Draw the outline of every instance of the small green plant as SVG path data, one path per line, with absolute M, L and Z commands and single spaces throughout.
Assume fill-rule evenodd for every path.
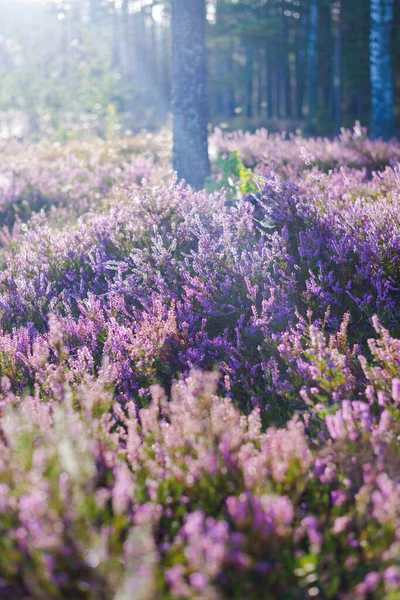
M 216 176 L 210 177 L 206 183 L 206 189 L 209 193 L 224 189 L 227 191 L 230 200 L 236 199 L 240 196 L 246 196 L 257 193 L 258 189 L 255 177 L 251 169 L 247 168 L 243 163 L 238 151 L 233 151 L 226 157 L 219 156 L 216 162 Z

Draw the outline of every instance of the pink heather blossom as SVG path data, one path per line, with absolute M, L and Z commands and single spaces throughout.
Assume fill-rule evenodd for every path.
M 400 143 L 369 140 L 358 124 L 333 139 L 307 139 L 294 135 L 214 131 L 210 140 L 222 160 L 235 151 L 257 176 L 256 192 L 236 198 L 224 185 L 220 160 L 213 168 L 217 192 L 194 191 L 178 181 L 161 159 L 126 156 L 124 141 L 92 141 L 86 147 L 18 148 L 0 148 L 0 509 L 0 598 L 99 595 L 147 599 L 169 596 L 190 600 L 214 600 L 234 595 L 252 600 L 268 589 L 277 598 L 319 593 L 358 598 L 396 596 L 400 588 L 398 557 L 400 552 L 399 411 L 400 394 L 398 320 L 400 312 L 399 275 Z
M 340 517 L 335 520 L 334 525 L 334 531 L 336 534 L 340 534 L 342 532 L 347 529 L 347 528 L 350 523 L 350 519 L 351 518 L 343 516 L 345 517 Z
M 395 377 L 392 381 L 392 397 L 395 403 L 399 403 L 400 401 L 400 379 Z

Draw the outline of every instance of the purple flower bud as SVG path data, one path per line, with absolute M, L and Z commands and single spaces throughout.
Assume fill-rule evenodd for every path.
M 395 403 L 400 403 L 400 379 L 395 377 L 392 381 L 392 397 Z
M 207 577 L 206 577 L 204 573 L 197 572 L 193 573 L 189 576 L 189 578 L 190 584 L 197 590 L 201 591 L 205 589 L 208 583 Z
M 386 569 L 383 573 L 383 578 L 385 582 L 385 586 L 388 591 L 398 591 L 400 588 L 400 567 L 393 565 Z

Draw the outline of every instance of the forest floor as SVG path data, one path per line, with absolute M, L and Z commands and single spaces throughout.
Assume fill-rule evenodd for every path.
M 400 143 L 368 140 L 359 126 L 335 139 L 304 139 L 295 135 L 214 131 L 209 141 L 214 171 L 204 190 L 197 193 L 176 180 L 170 162 L 171 140 L 166 132 L 121 140 L 31 144 L 1 142 L 0 157 L 0 597 L 48 600 L 67 598 L 94 600 L 211 599 L 400 598 Z

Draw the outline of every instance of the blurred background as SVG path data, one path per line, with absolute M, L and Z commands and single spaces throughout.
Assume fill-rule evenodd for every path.
M 169 123 L 171 79 L 170 0 L 0 0 L 0 138 L 32 138 L 79 139 L 97 136 L 112 138 L 134 134 L 143 129 L 154 131 Z M 342 127 L 352 126 L 357 119 L 367 127 L 371 119 L 370 42 L 371 32 L 371 0 L 211 0 L 207 5 L 209 74 L 210 122 L 223 128 L 252 130 L 263 126 L 272 131 L 300 131 L 307 135 L 332 135 Z M 393 102 L 394 128 L 400 124 L 400 0 L 387 0 L 391 7 L 390 34 L 383 51 L 388 53 L 394 88 Z

